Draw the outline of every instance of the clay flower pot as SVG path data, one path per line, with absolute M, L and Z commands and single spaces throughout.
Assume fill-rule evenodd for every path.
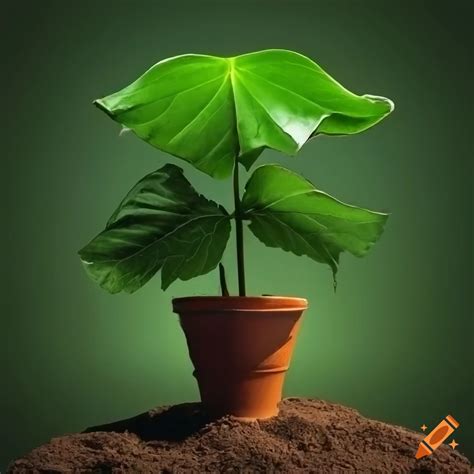
M 202 401 L 211 416 L 219 416 L 230 414 L 243 419 L 269 418 L 278 414 L 278 404 L 281 400 L 284 378 L 290 362 L 303 311 L 307 308 L 308 302 L 300 297 L 264 297 L 189 297 L 173 299 L 173 311 L 179 315 L 181 325 L 186 336 L 190 357 L 195 368 L 194 375 L 197 379 Z

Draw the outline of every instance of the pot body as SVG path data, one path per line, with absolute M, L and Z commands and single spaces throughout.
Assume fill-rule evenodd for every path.
M 289 366 L 303 311 L 307 308 L 307 300 L 300 298 L 270 296 L 272 297 L 197 297 L 177 298 L 173 300 L 173 310 L 179 315 L 181 325 L 185 334 L 191 359 L 195 368 L 194 375 L 198 382 L 202 402 L 211 416 L 221 416 L 229 414 L 244 419 L 268 418 L 278 414 L 278 404 L 281 399 L 285 374 Z

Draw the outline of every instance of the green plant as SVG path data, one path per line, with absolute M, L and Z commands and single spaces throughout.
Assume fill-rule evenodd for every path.
M 104 230 L 79 252 L 90 276 L 111 293 L 136 291 L 161 269 L 163 290 L 177 279 L 187 280 L 210 271 L 220 263 L 231 229 L 231 220 L 235 221 L 239 294 L 245 296 L 243 223 L 248 220 L 250 230 L 266 245 L 309 257 L 331 267 L 335 281 L 340 252 L 346 251 L 362 257 L 381 235 L 388 215 L 345 204 L 317 189 L 304 178 L 280 166 L 266 165 L 256 168 L 246 185 L 242 198 L 239 191 L 239 163 L 249 170 L 265 147 L 294 156 L 306 142 L 317 135 L 345 135 L 358 133 L 375 125 L 393 110 L 393 103 L 386 98 L 368 95 L 358 96 L 350 92 L 333 79 L 311 60 L 297 53 L 284 50 L 268 50 L 229 58 L 187 54 L 159 62 L 125 89 L 94 102 L 109 116 L 158 149 L 185 160 L 214 178 L 225 178 L 233 173 L 234 210 L 231 214 L 221 206 L 197 193 L 177 166 L 169 164 L 146 176 L 133 187 L 110 218 Z M 225 276 L 221 267 L 221 280 L 225 294 Z

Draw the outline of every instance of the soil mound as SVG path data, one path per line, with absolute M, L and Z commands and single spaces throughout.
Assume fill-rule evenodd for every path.
M 446 445 L 441 446 L 433 455 L 416 461 L 415 454 L 422 435 L 403 428 L 364 418 L 355 410 L 338 405 L 316 400 L 289 398 L 281 403 L 279 416 L 268 420 L 247 423 L 228 417 L 212 421 L 207 418 L 198 402 L 158 408 L 133 418 L 106 425 L 90 428 L 83 433 L 56 438 L 9 465 L 8 473 L 29 472 L 101 472 L 126 473 L 233 472 L 245 473 L 272 472 L 292 473 L 305 472 L 422 472 L 473 473 L 469 460 Z

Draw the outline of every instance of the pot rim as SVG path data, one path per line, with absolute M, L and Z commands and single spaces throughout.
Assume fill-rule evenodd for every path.
M 285 296 L 275 296 L 192 296 L 172 298 L 173 311 L 177 313 L 185 312 L 224 311 L 287 311 L 304 310 L 308 308 L 308 302 L 305 298 Z

